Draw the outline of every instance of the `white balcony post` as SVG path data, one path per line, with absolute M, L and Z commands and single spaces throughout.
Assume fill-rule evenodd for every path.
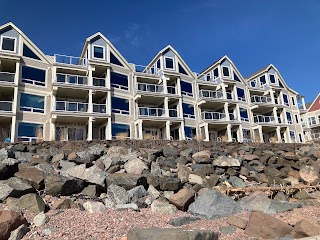
M 303 105 L 303 110 L 306 110 L 306 106 L 304 97 L 301 97 L 302 107 Z
M 224 103 L 224 110 L 226 117 L 226 121 L 229 121 L 230 119 L 228 107 L 228 103 Z
M 165 77 L 161 78 L 164 80 L 162 80 L 163 84 L 163 93 L 166 94 L 168 93 L 167 84 L 167 78 Z
M 139 139 L 143 139 L 143 122 L 141 119 L 138 123 L 138 133 Z
M 236 101 L 238 101 L 237 87 L 238 86 L 234 85 L 233 90 L 234 96 Z
M 262 144 L 264 142 L 263 135 L 262 128 L 260 125 L 259 130 L 260 140 Z
M 205 134 L 205 138 L 204 141 L 209 141 L 210 140 L 209 137 L 209 132 L 208 125 L 207 123 L 204 127 Z
M 279 104 L 283 104 L 284 105 L 283 93 L 281 90 L 279 95 L 278 99 L 279 97 L 278 102 Z
M 227 99 L 226 88 L 224 84 L 222 82 L 221 87 L 223 95 L 223 98 L 226 99 Z
M 177 78 L 176 89 L 176 94 L 180 95 L 181 97 L 181 81 L 180 77 Z
M 275 104 L 274 91 L 271 89 L 269 90 L 272 104 Z
M 240 124 L 237 132 L 238 142 L 243 142 L 243 129 L 241 124 Z
M 93 91 L 91 90 L 89 90 L 88 101 L 88 113 L 93 113 Z
M 107 119 L 106 131 L 105 136 L 106 136 L 106 140 L 111 140 L 112 138 L 112 119 L 110 118 Z
M 87 85 L 89 86 L 93 86 L 93 69 L 91 65 L 89 65 L 88 70 L 89 70 L 88 73 L 88 80 Z
M 277 107 L 273 107 L 273 114 L 275 121 L 274 119 L 275 123 L 279 124 L 277 123 L 279 123 L 278 118 L 277 111 Z
M 177 117 L 183 118 L 183 107 L 182 98 L 179 98 L 179 100 L 177 110 Z
M 21 71 L 21 66 L 20 62 L 16 62 L 16 66 L 14 80 L 15 85 L 18 85 L 19 84 L 19 80 Z
M 276 131 L 278 142 L 279 143 L 283 142 L 282 141 L 281 139 L 280 126 L 277 126 Z
M 228 142 L 232 142 L 231 126 L 231 125 L 232 124 L 228 124 L 227 127 L 227 132 Z
M 56 97 L 53 93 L 51 96 L 52 107 L 52 111 L 55 111 L 56 109 Z
M 165 97 L 164 102 L 165 116 L 165 117 L 169 117 L 169 109 L 168 104 L 169 100 L 168 97 Z
M 16 120 L 16 116 L 12 116 L 11 123 L 11 127 L 10 140 L 11 142 L 15 142 L 16 136 L 16 131 L 17 127 Z
M 88 124 L 88 130 L 87 137 L 87 141 L 92 141 L 92 137 L 93 133 L 92 135 L 93 129 L 93 117 L 89 117 Z
M 18 87 L 14 87 L 14 93 L 12 105 L 12 112 L 15 113 L 17 112 L 18 102 L 19 102 L 18 95 L 19 97 L 18 91 Z
M 167 140 L 170 140 L 170 121 L 166 121 L 165 129 L 166 131 L 166 136 Z
M 179 140 L 185 140 L 185 136 L 184 125 L 184 121 L 182 121 L 180 125 Z

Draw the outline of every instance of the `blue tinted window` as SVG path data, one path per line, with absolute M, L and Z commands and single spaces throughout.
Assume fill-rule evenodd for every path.
M 275 76 L 272 74 L 269 75 L 270 81 L 271 83 L 275 83 Z
M 245 93 L 244 89 L 241 88 L 237 88 L 237 93 L 239 100 L 245 100 Z
M 43 125 L 39 124 L 29 123 L 20 122 L 18 126 L 18 136 L 21 137 L 36 137 L 37 135 L 37 131 L 42 131 Z
M 189 93 L 193 94 L 192 93 L 192 84 L 188 82 L 182 81 L 181 82 L 181 91 Z
M 157 62 L 157 67 L 159 70 L 161 66 L 160 65 L 160 58 Z
M 283 94 L 283 98 L 285 105 L 289 105 L 288 96 L 285 94 Z
M 168 69 L 174 69 L 174 62 L 172 58 L 165 58 L 165 67 Z
M 97 58 L 104 59 L 104 49 L 103 47 L 95 46 L 94 47 L 94 58 Z
M 180 65 L 180 62 L 178 65 L 179 69 L 179 73 L 181 73 L 187 75 L 188 75 L 184 68 Z
M 239 83 L 240 81 L 240 80 L 236 73 L 234 71 L 234 80 L 238 81 Z
M 12 51 L 12 53 L 15 49 L 15 39 L 3 37 L 2 42 L 2 50 L 8 51 Z
M 196 128 L 192 127 L 186 126 L 184 128 L 185 133 L 185 137 L 190 138 L 194 138 L 196 135 Z
M 243 118 L 248 119 L 248 113 L 247 109 L 241 108 L 240 109 L 240 114 L 241 118 Z
M 120 98 L 116 97 L 112 97 L 111 104 L 112 109 L 117 109 L 129 111 L 129 100 L 127 99 Z
M 23 56 L 31 58 L 38 60 L 41 60 L 31 49 L 24 44 L 23 47 Z
M 291 113 L 287 112 L 286 111 L 286 115 L 288 123 L 292 123 Z
M 183 113 L 186 114 L 194 115 L 194 106 L 190 104 L 184 103 L 182 104 L 183 108 Z
M 35 80 L 43 83 L 45 82 L 45 78 L 46 72 L 45 70 L 33 68 L 31 67 L 23 66 L 22 69 L 22 78 L 24 79 L 31 80 Z
M 120 133 L 128 133 L 128 138 L 130 135 L 130 126 L 125 124 L 122 124 L 112 123 L 112 136 L 115 136 Z
M 128 86 L 128 77 L 126 75 L 118 74 L 120 73 L 111 72 L 111 77 L 110 75 L 111 80 L 111 84 L 117 84 L 123 86 Z
M 216 68 L 215 70 L 214 68 L 213 74 L 214 78 L 220 77 L 219 76 L 218 68 Z
M 279 85 L 281 88 L 285 88 L 284 87 L 282 83 L 279 78 L 278 81 L 279 81 Z
M 264 75 L 260 77 L 260 81 L 261 85 L 267 84 L 266 83 L 266 79 Z
M 20 98 L 20 110 L 25 111 L 39 112 L 43 113 L 44 111 L 44 97 L 23 93 L 21 93 Z
M 226 76 L 230 76 L 229 69 L 229 68 L 224 66 L 222 69 L 223 69 L 223 75 Z
M 123 67 L 122 63 L 118 60 L 118 58 L 111 53 L 113 52 L 110 52 L 110 62 L 112 63 Z

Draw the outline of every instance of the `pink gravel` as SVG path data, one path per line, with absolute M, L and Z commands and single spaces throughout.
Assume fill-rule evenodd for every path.
M 169 219 L 173 217 L 187 216 L 187 213 L 179 211 L 173 215 L 162 215 L 152 213 L 150 209 L 143 209 L 139 212 L 131 211 L 118 211 L 110 209 L 103 213 L 92 214 L 78 209 L 70 209 L 66 210 L 50 210 L 47 214 L 50 218 L 49 222 L 43 226 L 39 227 L 31 226 L 31 231 L 22 239 L 84 239 L 88 240 L 99 239 L 114 239 L 119 240 L 122 236 L 126 236 L 127 232 L 132 228 L 137 227 L 145 228 L 150 227 L 169 228 L 173 227 L 168 224 Z M 317 225 L 320 225 L 320 206 L 318 203 L 317 206 L 310 206 L 283 213 L 273 215 L 281 220 L 293 225 L 304 218 Z M 219 227 L 224 226 L 229 226 L 225 218 L 213 220 L 200 220 L 188 225 L 184 225 L 182 228 L 211 230 L 219 233 Z M 225 240 L 256 239 L 245 235 L 244 230 L 238 229 L 232 234 L 224 235 L 220 234 L 219 239 Z M 242 218 L 248 220 L 250 213 L 246 212 L 236 215 Z M 30 223 L 35 215 L 29 212 L 24 213 Z M 43 229 L 51 229 L 52 233 L 47 236 L 42 233 Z M 0 204 L 0 210 L 6 206 Z

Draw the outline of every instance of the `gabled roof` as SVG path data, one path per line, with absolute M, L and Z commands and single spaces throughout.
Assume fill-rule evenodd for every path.
M 222 63 L 226 60 L 231 64 L 232 64 L 233 67 L 237 74 L 240 78 L 243 83 L 245 84 L 245 80 L 240 72 L 237 68 L 236 66 L 230 58 L 226 55 L 223 56 L 219 59 L 204 70 L 198 75 L 198 78 L 203 75 L 207 73 L 206 72 L 210 69 L 213 68 L 217 65 Z
M 246 78 L 246 80 L 247 82 L 252 79 L 256 77 L 257 75 L 268 72 L 271 69 L 269 68 L 273 68 L 277 73 L 279 77 L 279 78 L 285 87 L 290 91 L 296 94 L 298 94 L 298 93 L 289 87 L 286 83 L 284 79 L 281 75 L 277 68 L 272 64 L 270 64 L 266 66 L 252 74 Z
M 165 47 L 157 53 L 155 57 L 152 59 L 148 65 L 148 66 L 157 59 L 165 52 L 169 50 L 170 50 L 177 56 L 179 60 L 183 65 L 192 77 L 196 77 L 195 75 L 189 67 L 185 62 L 178 52 L 170 45 L 168 45 Z
M 25 34 L 17 27 L 11 22 L 9 22 L 1 26 L 0 27 L 0 31 L 6 28 L 10 27 L 19 33 L 19 34 L 34 50 L 44 59 L 49 63 L 52 63 L 51 59 L 40 50 Z
M 319 104 L 320 98 L 320 91 L 317 96 L 313 101 L 308 107 L 306 105 L 307 111 L 307 112 L 311 112 L 310 111 L 317 102 L 317 99 Z M 313 111 L 319 110 L 320 110 L 320 109 L 316 109 Z
M 94 34 L 87 38 L 81 53 L 80 57 L 83 57 L 90 41 L 97 37 L 99 37 L 105 41 L 110 47 L 121 59 L 127 66 L 128 68 L 132 69 L 132 68 L 125 58 L 122 55 L 115 47 L 101 32 L 98 32 Z

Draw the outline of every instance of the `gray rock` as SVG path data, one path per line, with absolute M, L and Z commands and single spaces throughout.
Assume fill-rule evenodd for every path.
M 319 172 L 312 166 L 304 165 L 304 167 L 303 165 L 299 171 L 299 174 L 302 180 L 303 179 L 305 182 L 310 183 L 311 183 L 315 181 L 319 178 Z
M 30 152 L 15 152 L 15 159 L 21 160 L 25 160 L 29 162 L 31 162 L 32 158 L 32 157 L 34 154 Z
M 79 165 L 69 169 L 66 171 L 69 176 L 84 180 L 88 182 L 93 183 L 99 185 L 103 187 L 105 186 L 105 179 L 106 177 L 104 171 L 103 171 L 98 167 L 95 165 L 87 169 L 85 164 L 80 164 L 82 165 Z
M 104 205 L 105 203 L 106 208 L 114 208 L 115 207 L 115 203 L 110 199 L 109 198 L 105 198 L 104 201 Z
M 263 192 L 257 191 L 250 194 L 250 195 L 243 198 L 239 201 L 240 204 L 243 209 L 249 211 L 260 211 L 266 213 L 276 213 L 275 209 L 271 209 L 270 207 L 271 203 L 271 199 L 269 199 L 267 195 Z
M 20 168 L 19 172 L 15 173 L 15 176 L 21 178 L 25 179 L 31 182 L 32 186 L 36 189 L 41 189 L 43 186 L 44 176 L 44 172 L 35 167 L 28 167 L 30 166 L 26 167 Z
M 218 234 L 211 231 L 205 230 L 184 229 L 178 228 L 167 228 L 163 229 L 157 228 L 132 228 L 134 229 L 130 229 L 127 235 L 128 240 L 166 240 L 170 239 L 179 240 L 217 240 L 218 238 Z
M 88 201 L 83 204 L 84 209 L 88 211 L 90 213 L 98 213 L 105 212 L 106 210 L 106 208 L 104 204 L 100 202 L 92 201 Z
M 180 151 L 180 156 L 189 157 L 191 157 L 196 151 L 196 150 L 192 148 L 190 148 Z
M 241 160 L 238 159 L 230 156 L 229 157 L 225 156 L 218 156 L 217 158 L 213 160 L 212 164 L 213 166 L 224 167 L 237 167 L 241 166 Z
M 223 234 L 225 235 L 234 233 L 236 230 L 236 228 L 232 226 L 221 226 L 220 228 L 219 226 L 219 231 Z
M 147 165 L 141 160 L 138 158 L 131 160 L 125 163 L 124 167 L 127 173 L 136 174 L 140 174 L 144 171 L 142 170 L 148 169 Z
M 60 199 L 52 203 L 52 209 L 64 209 L 77 208 L 77 205 L 70 199 Z
M 96 144 L 88 148 L 88 150 L 87 150 L 89 154 L 95 155 L 99 156 L 103 154 L 103 152 L 107 149 L 105 149 L 104 145 L 100 144 Z
M 30 230 L 27 226 L 23 224 L 13 231 L 12 231 L 8 240 L 21 240 L 26 234 L 26 233 L 30 231 Z
M 155 188 L 151 185 L 150 184 L 148 189 L 149 190 L 147 190 L 151 198 L 154 200 L 158 198 L 159 198 L 160 194 L 160 192 Z
M 92 197 L 96 197 L 100 196 L 100 192 L 101 192 L 99 188 L 95 185 L 89 185 L 83 189 L 81 193 L 81 194 Z
M 160 179 L 160 189 L 164 191 L 175 191 L 179 189 L 181 185 L 179 178 L 175 177 L 170 177 L 162 176 Z
M 108 170 L 110 167 L 112 163 L 112 158 L 106 155 L 104 155 L 100 157 L 97 161 L 98 161 L 98 160 L 103 162 L 105 169 L 106 170 Z
M 61 160 L 60 162 L 59 160 L 59 165 L 61 169 L 60 170 L 60 174 L 64 176 L 68 176 L 67 171 L 67 170 L 72 168 L 76 166 L 77 165 L 73 162 L 65 161 L 66 160 Z
M 6 149 L 5 148 L 1 148 L 3 149 L 0 149 L 0 161 L 2 161 L 8 158 L 8 153 Z
M 18 207 L 24 208 L 36 214 L 40 213 L 45 211 L 45 204 L 41 197 L 36 194 L 32 193 L 24 195 L 20 198 L 18 203 L 17 204 Z
M 229 181 L 233 187 L 238 188 L 242 188 L 246 187 L 246 185 L 242 179 L 238 177 L 235 176 L 231 176 L 229 179 Z
M 173 218 L 170 219 L 168 223 L 171 225 L 176 227 L 189 224 L 196 221 L 200 220 L 202 219 L 198 217 L 194 217 L 184 216 L 183 217 Z
M 35 190 L 31 185 L 29 181 L 16 177 L 12 177 L 5 181 L 2 181 L 13 189 L 13 190 L 10 195 L 12 197 L 19 197 L 28 193 L 36 192 L 35 191 Z
M 123 188 L 119 186 L 113 184 L 108 187 L 107 192 L 108 198 L 109 198 L 116 204 L 126 204 L 130 202 L 130 196 L 127 191 Z
M 3 201 L 10 196 L 14 189 L 7 184 L 5 183 L 0 182 L 0 201 Z
M 152 162 L 151 165 L 151 167 L 150 171 L 152 175 L 159 176 L 161 175 L 161 169 L 159 163 L 155 162 Z
M 46 236 L 48 236 L 52 234 L 53 233 L 53 229 L 49 228 L 46 228 L 42 230 L 42 234 Z
M 84 181 L 77 179 L 63 176 L 56 174 L 57 175 L 52 174 L 48 174 L 45 178 L 45 190 L 47 194 L 53 195 L 57 195 L 62 194 L 60 195 L 67 196 L 73 194 L 78 193 L 82 191 L 84 187 Z
M 173 205 L 161 200 L 154 200 L 151 205 L 151 210 L 153 213 L 162 214 L 174 214 L 177 210 L 177 208 Z
M 177 158 L 179 154 L 178 149 L 174 147 L 167 147 L 163 149 L 163 153 L 164 157 L 172 157 Z
M 48 216 L 43 213 L 45 212 L 41 212 L 35 216 L 32 223 L 36 226 L 39 227 L 49 222 L 49 220 L 50 220 Z
M 63 153 L 59 153 L 59 154 L 54 155 L 52 158 L 51 162 L 53 163 L 58 162 L 64 159 L 64 157 L 65 157 Z
M 195 163 L 211 163 L 211 159 L 210 158 L 211 152 L 209 150 L 205 150 L 203 151 L 197 152 L 192 155 L 192 159 L 193 159 Z
M 110 174 L 107 178 L 107 182 L 108 186 L 112 184 L 114 184 L 122 187 L 126 189 L 127 190 L 129 190 L 137 186 L 142 185 L 146 188 L 147 188 L 147 180 L 145 176 L 141 175 L 124 173 L 112 173 L 114 174 Z
M 188 167 L 180 163 L 177 163 L 178 177 L 182 183 L 184 183 L 188 181 L 188 178 L 191 172 Z
M 141 186 L 138 186 L 134 188 L 129 190 L 128 193 L 130 196 L 132 201 L 134 202 L 138 200 L 138 199 L 143 197 L 147 195 L 148 193 L 143 186 L 139 185 Z
M 298 202 L 290 202 L 282 201 L 272 200 L 270 204 L 270 212 L 276 212 L 276 213 L 288 211 L 293 210 L 293 209 L 303 207 L 301 206 L 303 205 Z
M 217 191 L 213 190 L 209 190 L 205 192 L 200 196 L 189 206 L 188 211 L 190 213 L 196 215 L 203 216 L 209 219 L 213 219 L 221 217 L 225 217 L 242 211 L 240 204 L 235 201 L 231 198 Z
M 129 209 L 134 210 L 136 211 L 140 209 L 138 208 L 137 204 L 133 203 L 129 203 L 127 204 L 117 204 L 115 207 L 116 210 L 127 210 Z

